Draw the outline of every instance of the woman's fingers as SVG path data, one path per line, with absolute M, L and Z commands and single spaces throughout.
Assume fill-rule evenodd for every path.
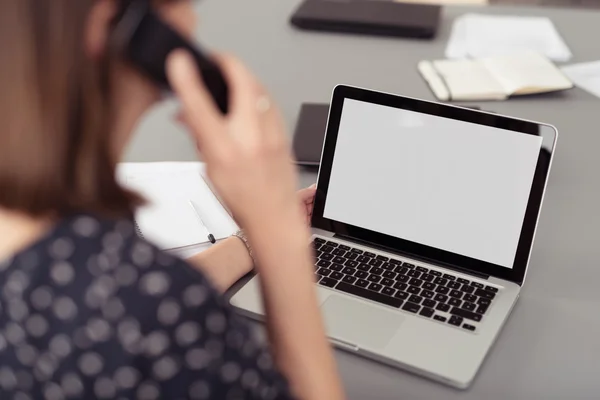
M 216 106 L 210 94 L 203 83 L 193 59 L 188 53 L 182 50 L 176 50 L 170 54 L 167 60 L 167 73 L 170 84 L 181 102 L 185 113 L 185 120 L 192 130 L 202 148 L 208 152 L 218 152 L 220 148 L 226 145 L 226 137 L 221 127 L 223 123 L 223 118 Z
M 243 118 L 256 118 L 256 103 L 261 94 L 260 86 L 252 74 L 237 58 L 227 55 L 222 54 L 214 56 L 229 84 L 230 102 L 230 113 L 238 115 Z

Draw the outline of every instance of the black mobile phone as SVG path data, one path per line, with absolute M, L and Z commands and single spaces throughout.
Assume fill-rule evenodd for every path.
M 149 0 L 122 0 L 123 8 L 116 21 L 111 41 L 111 45 L 130 62 L 147 76 L 166 90 L 170 90 L 169 84 L 166 73 L 166 59 L 173 50 L 180 49 L 185 49 L 193 56 L 205 84 L 221 112 L 226 115 L 228 108 L 228 89 L 226 81 L 220 69 L 215 62 L 202 51 L 197 44 L 193 44 L 173 29 L 156 14 L 152 8 Z

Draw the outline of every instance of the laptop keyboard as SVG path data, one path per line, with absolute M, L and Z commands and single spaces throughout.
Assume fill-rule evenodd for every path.
M 355 248 L 342 244 L 315 237 L 312 244 L 316 255 L 315 268 L 318 284 L 425 317 L 443 323 L 462 328 L 469 331 L 475 331 L 477 323 L 481 322 L 498 292 L 498 288 L 471 281 L 467 279 Z

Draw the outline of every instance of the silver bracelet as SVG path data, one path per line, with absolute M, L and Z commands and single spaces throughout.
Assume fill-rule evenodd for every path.
M 237 230 L 232 236 L 239 238 L 242 241 L 246 248 L 254 266 L 256 265 L 256 261 L 254 257 L 252 246 L 250 244 L 246 234 L 245 233 L 242 229 Z

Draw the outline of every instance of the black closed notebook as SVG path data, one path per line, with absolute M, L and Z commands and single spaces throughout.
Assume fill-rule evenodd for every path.
M 441 5 L 401 3 L 387 0 L 305 0 L 291 17 L 291 23 L 301 29 L 376 35 L 418 38 L 432 38 L 436 35 L 441 16 Z
M 326 129 L 329 110 L 329 104 L 324 104 L 304 103 L 301 108 L 293 139 L 293 150 L 297 163 L 301 165 L 314 166 L 319 166 Z

